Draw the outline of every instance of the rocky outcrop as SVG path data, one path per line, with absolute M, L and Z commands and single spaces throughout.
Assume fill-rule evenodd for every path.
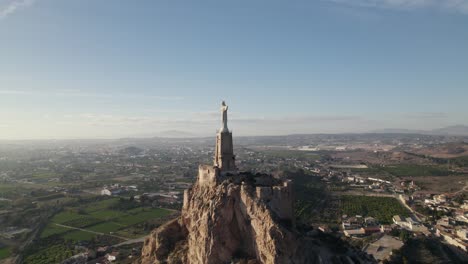
M 185 228 L 185 226 L 180 223 L 180 219 L 175 219 L 158 228 L 155 232 L 152 233 L 150 238 L 145 240 L 145 245 L 142 250 L 142 256 L 146 256 L 145 263 L 158 263 L 158 261 L 167 259 L 170 254 L 179 246 L 184 243 L 187 235 L 187 231 Z M 173 262 L 176 263 L 182 263 L 180 262 Z
M 152 232 L 151 236 L 145 241 L 142 254 L 142 263 L 196 263 L 211 264 L 226 263 L 248 261 L 252 263 L 313 263 L 317 255 L 312 251 L 297 252 L 301 249 L 301 242 L 298 235 L 294 230 L 294 223 L 289 219 L 280 218 L 269 205 L 269 201 L 258 197 L 258 186 L 252 183 L 243 182 L 238 183 L 226 177 L 222 182 L 214 186 L 196 183 L 192 188 L 185 192 L 184 205 L 180 217 L 164 225 Z M 262 186 L 263 190 L 270 187 L 272 194 L 276 186 Z M 269 199 L 274 198 L 268 195 Z M 283 190 L 282 195 L 286 195 Z

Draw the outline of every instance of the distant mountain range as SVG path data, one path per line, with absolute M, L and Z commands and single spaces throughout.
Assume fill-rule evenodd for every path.
M 462 125 L 453 125 L 455 126 L 450 126 L 442 128 L 430 130 L 422 130 L 400 129 L 387 129 L 375 130 L 371 132 L 373 133 L 392 133 L 413 134 L 435 135 L 463 136 L 468 136 L 468 126 Z
M 146 133 L 134 134 L 127 137 L 125 138 L 175 138 L 173 139 L 182 138 L 194 138 L 203 137 L 203 135 L 199 135 L 194 133 L 187 132 L 179 130 L 165 130 L 167 131 L 163 131 L 151 133 Z
M 157 133 L 156 134 L 157 137 L 170 138 L 186 138 L 199 137 L 199 136 L 193 133 L 177 130 L 166 130 L 168 131 L 164 131 Z

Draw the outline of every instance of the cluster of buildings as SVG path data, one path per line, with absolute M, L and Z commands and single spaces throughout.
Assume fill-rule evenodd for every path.
M 130 250 L 124 250 L 125 252 L 120 251 L 120 248 L 115 248 L 111 246 L 101 246 L 95 249 L 83 248 L 84 252 L 75 255 L 70 258 L 63 261 L 62 264 L 77 264 L 81 263 L 86 264 L 107 264 L 118 263 L 126 258 L 129 259 L 129 263 L 131 263 L 131 260 L 137 258 L 140 254 L 142 248 L 134 247 Z
M 429 234 L 428 228 L 421 223 L 413 217 L 404 217 L 400 215 L 394 215 L 392 219 L 395 225 L 396 225 L 404 229 L 414 232 L 420 232 L 427 235 Z
M 431 209 L 433 211 L 441 212 L 445 215 L 453 217 L 456 222 L 463 223 L 464 225 L 468 224 L 468 200 L 465 200 L 461 203 L 454 201 L 449 195 L 441 194 L 429 196 L 424 197 L 424 201 L 423 203 L 424 207 Z
M 180 192 L 176 191 L 170 191 L 166 192 L 142 193 L 144 194 L 134 196 L 135 201 L 143 203 L 148 203 L 155 204 L 155 206 L 162 205 L 170 205 L 174 204 L 181 203 L 182 197 Z
M 448 244 L 468 252 L 468 240 L 467 236 L 468 228 L 468 200 L 464 200 L 463 203 L 456 202 L 451 195 L 443 194 L 439 194 L 433 195 L 427 194 L 425 195 L 413 196 L 413 202 L 420 203 L 425 207 L 428 208 L 439 216 L 442 215 L 442 217 L 436 221 L 432 228 L 436 236 L 441 238 L 444 242 Z
M 400 186 L 403 191 L 405 190 L 410 191 L 417 191 L 421 190 L 421 188 L 415 184 L 414 180 L 402 180 L 404 181 L 400 181 Z
M 101 195 L 114 196 L 131 191 L 138 191 L 138 190 L 137 186 L 133 185 L 127 186 L 123 186 L 119 184 L 111 184 L 113 185 L 106 186 L 105 185 L 101 191 Z
M 424 201 L 424 206 L 432 210 L 441 211 L 447 213 L 457 209 L 456 207 L 460 207 L 458 205 L 453 203 L 450 198 L 443 194 L 438 194 L 440 195 L 433 195 L 431 198 L 430 196 L 425 198 Z
M 383 192 L 393 193 L 394 192 L 403 192 L 393 186 L 391 182 L 389 181 L 371 177 L 363 177 L 358 175 L 354 175 L 346 172 L 342 172 L 342 175 L 335 176 L 344 183 L 347 183 L 350 188 L 358 188 L 380 193 Z
M 457 221 L 455 219 L 448 217 L 443 217 L 437 221 L 437 224 L 435 225 L 436 235 L 437 236 L 443 239 L 443 241 L 450 245 L 454 246 L 468 252 L 468 227 L 464 226 L 457 225 Z
M 348 237 L 361 237 L 373 234 L 374 233 L 380 233 L 386 231 L 386 226 L 380 225 L 376 219 L 372 217 L 363 217 L 359 215 L 347 217 L 349 216 L 345 215 L 342 218 L 342 225 L 343 233 Z
M 342 225 L 343 233 L 348 237 L 361 237 L 370 235 L 376 233 L 387 233 L 396 228 L 400 228 L 408 230 L 414 232 L 419 232 L 429 236 L 428 228 L 421 223 L 417 220 L 412 217 L 405 217 L 398 215 L 393 216 L 393 225 L 383 225 L 378 222 L 375 218 L 371 217 L 363 217 L 359 215 L 354 216 L 350 216 L 344 215 L 342 218 Z

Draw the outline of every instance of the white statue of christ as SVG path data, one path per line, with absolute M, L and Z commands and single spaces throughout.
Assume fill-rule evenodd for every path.
M 220 131 L 221 132 L 228 132 L 227 121 L 227 113 L 228 107 L 225 103 L 225 101 L 222 101 L 222 105 L 221 109 L 222 115 L 222 119 L 223 125 Z

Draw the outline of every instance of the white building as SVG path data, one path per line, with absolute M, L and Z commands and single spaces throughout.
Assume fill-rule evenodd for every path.
M 108 189 L 105 188 L 101 190 L 101 195 L 102 195 L 105 196 L 103 195 L 111 196 L 112 194 L 112 192 Z
M 424 233 L 428 231 L 427 227 L 426 227 L 419 222 L 410 217 L 405 218 L 399 215 L 395 215 L 394 217 L 393 215 L 393 222 L 397 225 L 401 227 L 409 230 L 415 232 L 422 232 Z
M 433 198 L 434 201 L 439 204 L 444 203 L 448 202 L 447 201 L 447 199 L 445 195 L 443 194 L 439 194 L 441 195 L 435 195 Z
M 451 230 L 446 228 L 442 226 L 436 226 L 436 231 L 437 229 L 436 235 L 442 238 L 447 243 L 454 246 L 459 248 L 465 251 L 468 251 L 468 244 L 463 240 L 451 233 Z
M 460 229 L 456 231 L 457 236 L 461 239 L 464 240 L 468 240 L 468 229 L 462 228 L 464 229 Z

